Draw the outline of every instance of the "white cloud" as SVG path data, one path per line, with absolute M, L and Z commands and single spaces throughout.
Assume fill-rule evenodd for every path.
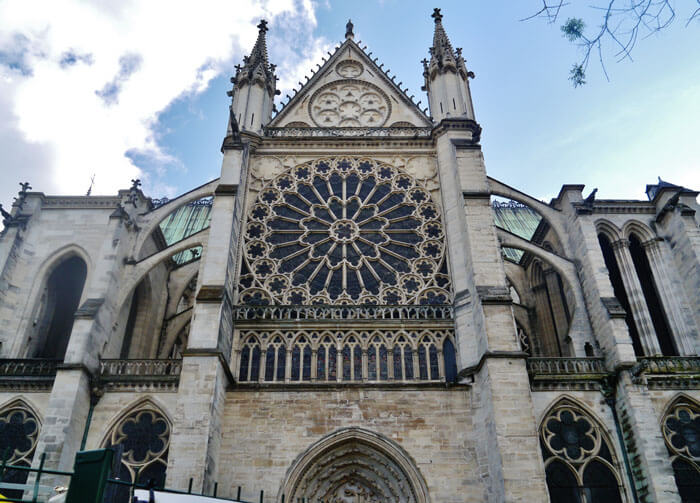
M 250 51 L 257 35 L 256 23 L 261 18 L 269 19 L 274 37 L 283 39 L 285 47 L 306 46 L 306 57 L 290 54 L 278 71 L 283 90 L 312 59 L 319 57 L 326 44 L 309 36 L 316 22 L 311 0 L 201 0 L 195 3 L 167 0 L 86 2 L 78 0 L 48 0 L 40 3 L 23 0 L 4 0 L 0 6 L 0 201 L 9 204 L 19 178 L 31 180 L 35 189 L 50 193 L 84 193 L 92 175 L 96 173 L 94 193 L 112 193 L 127 186 L 131 178 L 145 175 L 145 186 L 167 187 L 156 171 L 151 177 L 139 169 L 125 153 L 130 150 L 163 166 L 178 163 L 159 147 L 153 129 L 157 115 L 180 95 L 203 92 L 211 79 L 222 72 L 233 73 L 232 64 Z

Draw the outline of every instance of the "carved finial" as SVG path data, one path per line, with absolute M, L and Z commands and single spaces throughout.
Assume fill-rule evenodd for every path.
M 258 27 L 260 33 L 263 33 L 268 31 L 268 27 L 267 26 L 268 22 L 265 20 L 263 18 L 257 26 L 257 29 Z
M 354 26 L 350 19 L 349 19 L 346 25 L 346 29 L 345 38 L 348 39 L 348 38 L 352 39 L 354 38 L 354 34 L 353 30 Z
M 132 184 L 130 190 L 138 190 L 141 185 L 141 183 L 140 179 L 133 179 L 131 180 Z
M 439 8 L 434 8 L 434 13 L 430 16 L 433 17 L 435 21 L 435 23 L 440 23 L 443 17 L 440 11 L 442 10 Z
M 19 184 L 21 188 L 20 195 L 21 195 L 32 189 L 32 187 L 29 182 L 20 182 Z

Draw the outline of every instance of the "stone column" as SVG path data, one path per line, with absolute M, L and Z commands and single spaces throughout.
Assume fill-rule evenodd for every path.
M 583 205 L 582 185 L 564 185 L 552 205 L 561 211 L 566 234 L 561 239 L 568 239 L 571 253 L 577 267 L 586 307 L 593 331 L 606 359 L 606 364 L 609 369 L 632 366 L 636 361 L 631 339 L 618 302 L 614 295 L 613 288 L 609 278 L 600 246 L 594 217 L 591 209 Z
M 629 241 L 626 239 L 622 239 L 611 244 L 621 273 L 624 286 L 632 311 L 633 318 L 640 337 L 640 342 L 646 356 L 661 355 L 661 351 L 639 280 L 637 275 L 629 248 Z
M 444 121 L 436 127 L 438 167 L 453 288 L 455 293 L 455 327 L 459 365 L 463 373 L 470 373 L 474 380 L 474 422 L 477 441 L 477 458 L 485 478 L 486 500 L 490 502 L 517 501 L 548 501 L 547 491 L 524 355 L 520 352 L 499 242 L 496 235 L 487 179 L 477 135 L 476 124 L 469 121 Z
M 663 439 L 659 418 L 652 402 L 650 394 L 645 385 L 638 385 L 633 382 L 628 371 L 622 371 L 617 386 L 617 396 L 616 407 L 632 469 L 637 491 L 640 501 L 659 503 L 680 503 L 669 455 Z
M 648 258 L 655 286 L 663 308 L 677 348 L 681 355 L 695 355 L 693 340 L 698 336 L 691 320 L 684 319 L 679 292 L 673 290 L 671 286 L 671 271 L 667 270 L 661 251 L 658 239 L 651 239 L 641 244 Z
M 204 251 L 198 279 L 198 292 L 194 307 L 187 348 L 184 352 L 176 409 L 173 415 L 173 429 L 170 446 L 166 485 L 171 488 L 186 489 L 191 478 L 193 491 L 210 494 L 219 475 L 218 464 L 226 386 L 233 380 L 230 364 L 233 337 L 232 308 L 236 272 L 234 269 L 241 223 L 243 218 L 248 146 L 230 145 L 225 149 L 221 176 L 212 207 L 209 239 Z
M 700 207 L 696 202 L 697 192 L 681 193 L 675 204 L 668 201 L 672 194 L 676 195 L 676 190 L 663 193 L 655 201 L 659 214 L 656 219 L 656 231 L 669 245 L 667 249 L 677 272 L 678 285 L 677 289 L 682 290 L 684 300 L 688 307 L 696 328 L 700 328 L 700 215 L 697 211 Z M 697 336 L 694 342 L 695 353 L 700 353 L 700 341 Z

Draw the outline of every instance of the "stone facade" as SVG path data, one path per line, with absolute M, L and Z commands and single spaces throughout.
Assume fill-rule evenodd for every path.
M 434 41 L 423 67 L 431 114 L 421 110 L 355 41 L 350 23 L 345 40 L 306 84 L 273 116 L 276 68 L 268 63 L 264 21 L 254 49 L 235 75 L 220 177 L 173 200 L 155 202 L 144 195 L 138 181 L 115 196 L 58 197 L 22 189 L 0 237 L 0 429 L 13 418 L 38 425 L 16 462 L 34 462 L 45 452 L 47 467 L 70 470 L 77 450 L 111 446 L 124 451 L 119 476 L 133 479 L 138 472 L 167 486 L 226 497 L 264 500 L 460 502 L 608 501 L 687 502 L 688 487 L 698 487 L 700 453 L 683 432 L 697 431 L 700 414 L 700 239 L 697 192 L 661 181 L 648 187 L 649 201 L 600 200 L 569 184 L 548 205 L 486 175 L 465 60 L 451 45 L 436 9 Z M 164 221 L 179 210 L 204 199 L 211 206 L 206 222 L 171 242 Z M 493 198 L 509 199 L 509 212 L 527 211 L 536 229 L 508 225 Z M 147 452 L 128 449 L 130 430 L 151 438 Z M 679 466 L 691 467 L 680 480 Z

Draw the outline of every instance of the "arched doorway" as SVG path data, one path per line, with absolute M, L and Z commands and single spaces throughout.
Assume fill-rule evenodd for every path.
M 297 501 L 301 499 L 308 501 L 329 501 L 353 503 L 427 503 L 429 499 L 426 484 L 414 463 L 400 446 L 378 434 L 358 428 L 347 428 L 333 433 L 312 446 L 296 459 L 288 473 L 277 501 Z

